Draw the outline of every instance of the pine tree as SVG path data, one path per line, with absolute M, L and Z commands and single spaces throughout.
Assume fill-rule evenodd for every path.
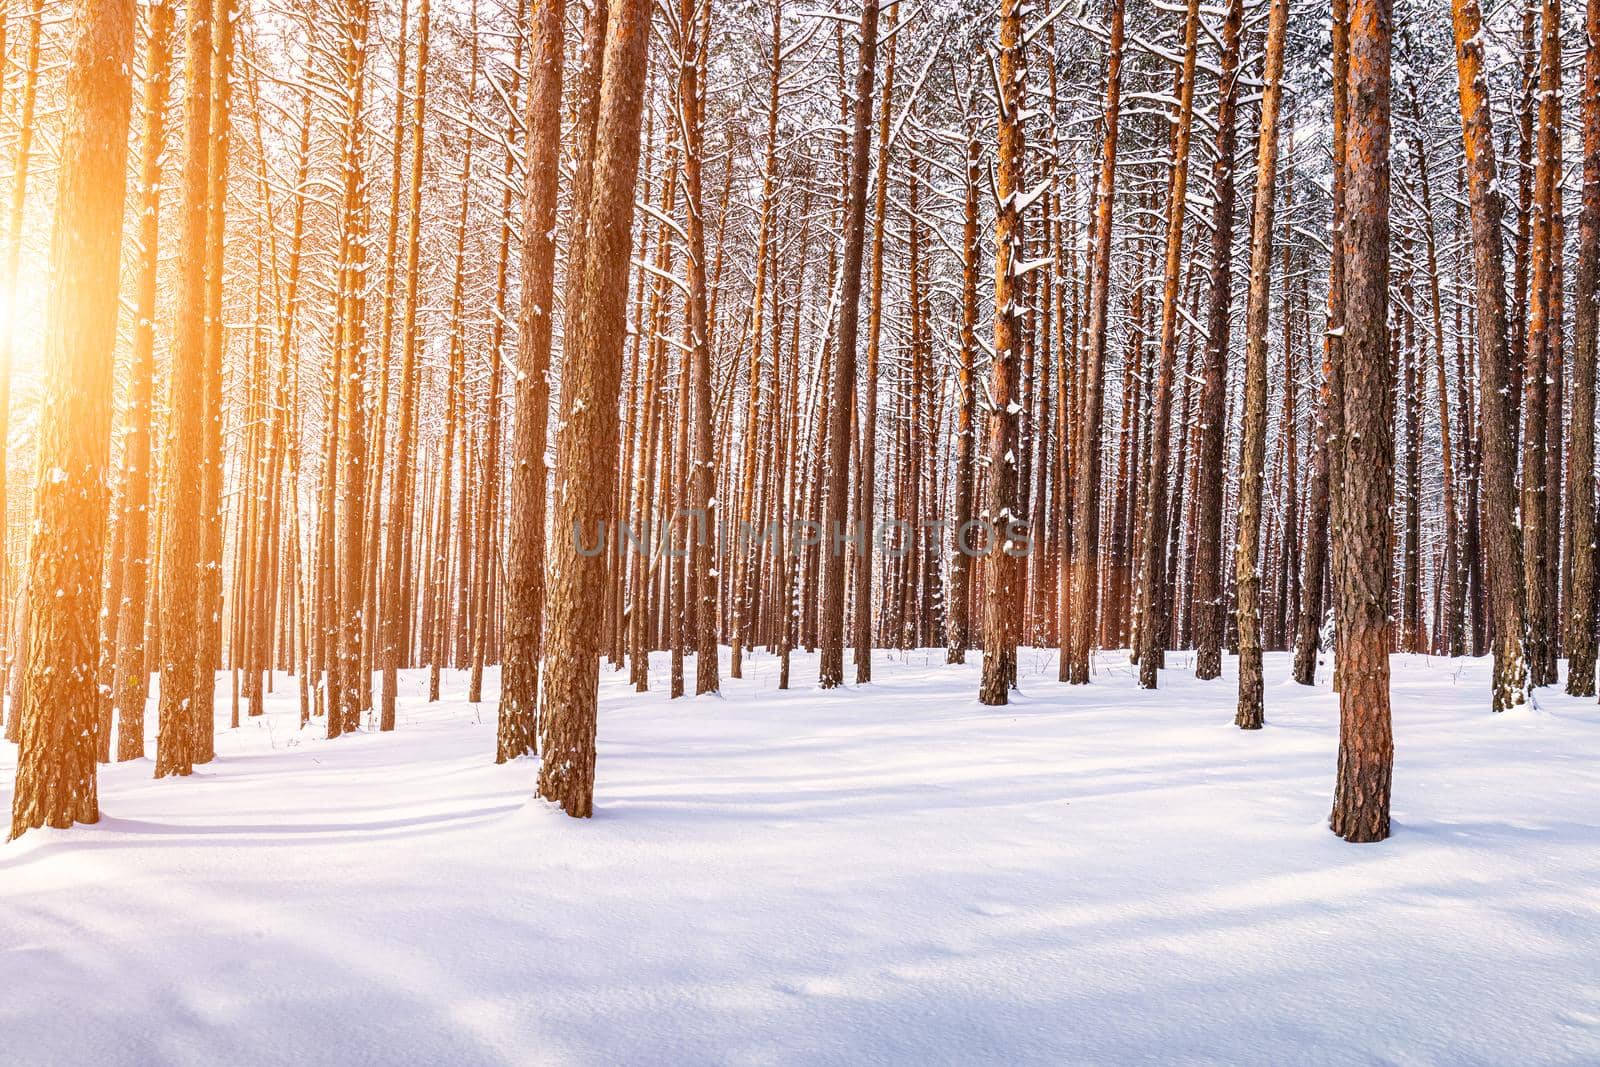
M 870 538 L 870 531 L 848 531 L 850 509 L 849 477 L 855 391 L 861 274 L 865 240 L 865 213 L 877 48 L 879 0 L 864 0 L 859 26 L 860 48 L 855 84 L 845 202 L 839 307 L 830 390 L 831 406 L 826 426 L 826 476 L 822 494 L 823 508 L 822 594 L 819 601 L 821 644 L 819 685 L 829 689 L 842 684 L 845 617 L 845 578 L 850 562 L 843 545 L 851 534 Z
M 29 588 L 55 590 L 55 595 L 29 598 L 28 661 L 10 836 L 15 839 L 30 828 L 99 821 L 96 770 L 96 675 L 101 587 L 100 565 L 105 545 L 115 332 L 135 30 L 133 0 L 80 0 L 71 7 L 73 36 L 66 84 L 45 338 L 45 401 L 38 430 L 39 462 L 28 570 Z
M 174 331 L 167 428 L 160 496 L 162 519 L 160 570 L 160 709 L 155 776 L 188 775 L 198 755 L 194 746 L 202 727 L 196 718 L 202 705 L 199 691 L 210 679 L 200 671 L 204 649 L 198 580 L 202 560 L 206 381 L 206 276 L 210 205 L 211 0 L 185 0 L 185 157 L 181 180 L 179 294 Z
M 1583 148 L 1582 192 L 1574 306 L 1571 430 L 1569 447 L 1570 591 L 1567 600 L 1565 639 L 1568 653 L 1567 692 L 1577 697 L 1595 694 L 1595 513 L 1594 434 L 1597 334 L 1597 273 L 1600 269 L 1600 0 L 1589 0 L 1586 12 L 1586 46 L 1582 102 Z
M 144 123 L 139 182 L 139 271 L 135 287 L 135 332 L 122 459 L 120 534 L 123 545 L 121 596 L 111 607 L 115 616 L 116 656 L 112 702 L 116 713 L 118 762 L 144 756 L 144 718 L 150 680 L 145 641 L 151 554 L 149 521 L 152 412 L 154 373 L 155 316 L 159 259 L 160 209 L 174 12 L 170 0 L 159 0 L 147 9 L 145 79 L 142 108 Z
M 1210 679 L 1220 676 L 1223 629 L 1221 553 L 1227 375 L 1231 333 L 1232 254 L 1236 189 L 1234 169 L 1243 0 L 1230 0 L 1223 23 L 1216 143 L 1212 182 L 1215 192 L 1212 228 L 1212 254 L 1203 385 L 1200 397 L 1200 444 L 1196 482 L 1198 497 L 1195 556 L 1192 571 L 1197 678 Z
M 542 762 L 537 792 L 575 818 L 592 815 L 602 598 L 605 560 L 578 552 L 577 539 L 602 529 L 613 520 L 617 435 L 616 403 L 620 385 L 627 289 L 612 282 L 623 274 L 631 249 L 633 203 L 638 164 L 644 75 L 648 61 L 650 5 L 642 0 L 618 0 L 609 10 L 588 202 L 582 233 L 587 250 L 574 301 L 568 304 L 565 334 L 564 418 L 557 431 L 555 529 L 547 566 L 548 626 L 540 724 Z
M 1388 332 L 1390 87 L 1391 0 L 1351 0 L 1349 30 L 1349 109 L 1345 232 L 1344 434 L 1341 441 L 1343 473 L 1335 536 L 1345 544 L 1346 562 L 1336 573 L 1341 640 L 1339 648 L 1340 746 L 1331 829 L 1349 842 L 1373 842 L 1388 837 L 1393 748 L 1390 718 L 1389 607 L 1393 552 L 1389 508 L 1394 494 L 1393 383 Z
M 1479 359 L 1479 430 L 1483 473 L 1481 525 L 1494 633 L 1492 707 L 1500 712 L 1527 701 L 1528 668 L 1524 652 L 1524 582 L 1522 554 L 1516 519 L 1516 462 L 1507 347 L 1506 297 L 1503 270 L 1502 203 L 1497 181 L 1494 140 L 1484 64 L 1481 12 L 1477 0 L 1453 0 L 1452 10 L 1470 213 Z
M 1087 323 L 1087 347 L 1076 434 L 1082 457 L 1077 461 L 1073 490 L 1073 536 L 1069 610 L 1063 612 L 1070 620 L 1070 633 L 1061 650 L 1061 679 L 1076 684 L 1089 683 L 1091 648 L 1098 623 L 1101 452 L 1106 344 L 1121 86 L 1121 71 L 1125 32 L 1125 0 L 1110 0 L 1110 25 L 1100 170 L 1095 196 L 1092 260 L 1089 265 L 1089 317 Z
M 1262 486 L 1267 412 L 1267 333 L 1271 287 L 1272 233 L 1278 149 L 1278 116 L 1283 92 L 1283 55 L 1289 0 L 1272 0 L 1268 21 L 1256 169 L 1256 187 L 1252 213 L 1249 288 L 1246 313 L 1246 364 L 1238 513 L 1235 549 L 1235 576 L 1239 654 L 1239 698 L 1235 724 L 1243 729 L 1260 729 L 1264 722 L 1259 567 Z

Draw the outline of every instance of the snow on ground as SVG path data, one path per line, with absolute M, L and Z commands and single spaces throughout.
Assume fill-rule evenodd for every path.
M 977 664 L 951 668 L 937 652 L 879 653 L 875 685 L 825 693 L 813 689 L 814 659 L 796 660 L 797 690 L 777 692 L 775 661 L 764 655 L 718 699 L 634 695 L 622 675 L 605 672 L 595 819 L 581 824 L 530 798 L 535 764 L 493 765 L 494 703 L 467 704 L 464 676 L 448 676 L 444 703 L 425 704 L 425 674 L 408 674 L 398 731 L 324 741 L 320 724 L 299 732 L 293 686 L 281 681 L 271 714 L 219 735 L 217 760 L 187 780 L 152 781 L 149 759 L 103 770 L 99 825 L 32 833 L 0 850 L 0 1060 L 23 1063 L 1129 1063 L 1594 1063 L 1600 1054 L 1600 707 L 1543 689 L 1538 706 L 1495 717 L 1486 710 L 1487 662 L 1396 657 L 1395 837 L 1382 845 L 1348 846 L 1326 831 L 1336 746 L 1335 697 L 1283 681 L 1268 683 L 1268 729 L 1247 734 L 1232 727 L 1233 661 L 1222 682 L 1196 683 L 1189 654 L 1171 654 L 1160 692 L 1141 692 L 1123 658 L 1106 653 L 1090 688 L 1057 685 L 1053 652 L 1023 652 L 1023 694 L 1006 709 L 976 704 Z M 8 811 L 16 747 L 0 744 L 0 804 Z M 1287 658 L 1268 656 L 1268 679 L 1287 678 Z

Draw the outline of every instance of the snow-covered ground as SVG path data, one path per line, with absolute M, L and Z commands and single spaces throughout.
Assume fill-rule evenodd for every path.
M 530 798 L 535 764 L 492 765 L 495 704 L 467 704 L 464 677 L 448 676 L 443 703 L 425 704 L 425 674 L 409 675 L 397 732 L 323 740 L 321 724 L 299 732 L 292 685 L 282 681 L 271 714 L 218 736 L 218 759 L 188 780 L 152 780 L 149 760 L 103 769 L 99 825 L 37 833 L 0 848 L 0 1060 L 19 1063 L 1129 1063 L 1600 1063 L 1600 707 L 1543 689 L 1537 708 L 1489 714 L 1485 662 L 1395 657 L 1395 837 L 1381 845 L 1349 846 L 1326 831 L 1336 745 L 1335 697 L 1288 683 L 1286 657 L 1268 656 L 1268 729 L 1234 729 L 1232 660 L 1221 682 L 1194 682 L 1189 654 L 1171 654 L 1160 692 L 1141 692 L 1123 658 L 1106 653 L 1090 688 L 1056 684 L 1053 652 L 1023 652 L 1021 697 L 1004 709 L 976 704 L 977 663 L 951 668 L 932 652 L 879 653 L 875 685 L 820 693 L 812 658 L 796 660 L 797 690 L 777 692 L 775 661 L 763 655 L 717 699 L 634 695 L 622 675 L 605 672 L 595 819 L 581 824 Z M 16 747 L 0 744 L 0 803 L 8 812 Z

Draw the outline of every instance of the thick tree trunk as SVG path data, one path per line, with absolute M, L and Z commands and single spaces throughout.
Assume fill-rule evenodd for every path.
M 614 519 L 618 404 L 628 291 L 614 280 L 625 276 L 630 253 L 645 71 L 647 67 L 651 6 L 643 0 L 619 0 L 609 8 L 589 193 L 582 243 L 587 249 L 574 300 L 568 304 L 564 344 L 563 420 L 558 428 L 554 536 L 547 567 L 549 625 L 540 730 L 543 754 L 537 793 L 576 818 L 592 814 L 605 559 L 580 553 L 577 539 L 603 529 Z
M 1390 40 L 1393 22 L 1390 0 L 1353 0 L 1350 12 L 1349 105 L 1345 233 L 1344 429 L 1341 441 L 1343 475 L 1335 536 L 1345 545 L 1345 565 L 1336 569 L 1339 626 L 1340 743 L 1334 804 L 1329 823 L 1335 833 L 1351 842 L 1379 841 L 1389 836 L 1389 802 L 1393 759 L 1389 683 L 1390 616 L 1388 602 L 1392 568 L 1393 434 L 1393 381 L 1388 340 L 1390 85 Z
M 96 770 L 96 673 L 113 387 L 113 366 L 136 12 L 132 0 L 82 0 L 73 5 L 74 33 L 67 69 L 43 356 L 44 376 L 33 528 L 28 561 L 28 587 L 55 590 L 55 595 L 29 598 L 28 654 L 10 838 L 40 826 L 62 827 L 99 821 Z

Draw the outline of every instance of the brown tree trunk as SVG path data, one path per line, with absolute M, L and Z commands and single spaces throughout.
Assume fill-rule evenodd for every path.
M 1278 147 L 1278 115 L 1282 97 L 1283 55 L 1289 0 L 1271 0 L 1267 33 L 1252 220 L 1249 289 L 1246 314 L 1246 360 L 1238 512 L 1234 559 L 1239 657 L 1239 691 L 1235 724 L 1242 729 L 1260 729 L 1264 723 L 1259 559 L 1263 469 L 1265 450 L 1267 386 L 1267 335 L 1271 295 L 1272 233 Z M 1285 425 L 1283 433 L 1292 432 L 1292 426 Z
M 1217 115 L 1217 152 L 1213 167 L 1214 203 L 1208 325 L 1199 409 L 1200 441 L 1196 487 L 1198 494 L 1192 584 L 1197 679 L 1214 679 L 1220 675 L 1223 620 L 1221 557 L 1223 491 L 1226 468 L 1223 446 L 1226 429 L 1226 391 L 1231 328 L 1232 251 L 1235 207 L 1234 161 L 1236 140 L 1239 59 L 1244 0 L 1230 0 L 1224 21 Z
M 696 696 L 720 690 L 717 633 L 717 576 L 713 558 L 718 523 L 715 505 L 715 469 L 705 235 L 702 189 L 704 102 L 701 87 L 703 52 L 697 32 L 697 4 L 711 0 L 683 0 L 680 6 L 681 58 L 678 105 L 684 137 L 683 167 L 687 253 L 688 299 L 686 315 L 690 349 L 688 356 L 692 407 L 681 412 L 679 417 L 692 417 L 690 492 L 694 514 L 690 581 L 696 601 L 692 623 L 696 662 Z
M 527 171 L 522 240 L 515 420 L 511 448 L 510 525 L 507 544 L 504 656 L 495 761 L 502 762 L 535 752 L 539 662 L 544 604 L 545 518 L 548 477 L 545 466 L 553 315 L 564 42 L 565 0 L 553 0 L 537 8 L 526 121 Z
M 603 529 L 614 518 L 618 403 L 628 290 L 614 281 L 626 276 L 631 241 L 644 77 L 647 65 L 651 6 L 643 0 L 619 0 L 609 8 L 589 193 L 582 243 L 587 248 L 574 302 L 568 303 L 564 345 L 563 420 L 558 428 L 554 536 L 547 568 L 549 626 L 540 730 L 543 754 L 537 793 L 576 818 L 592 814 L 605 560 L 579 553 L 577 539 Z
M 1314 685 L 1322 625 L 1325 586 L 1331 586 L 1337 569 L 1337 550 L 1331 537 L 1336 513 L 1334 505 L 1340 479 L 1340 443 L 1343 407 L 1342 354 L 1344 343 L 1344 252 L 1343 248 L 1346 135 L 1348 108 L 1348 0 L 1332 0 L 1331 26 L 1333 63 L 1332 186 L 1333 213 L 1326 329 L 1324 336 L 1322 380 L 1317 403 L 1314 465 L 1308 492 L 1306 527 L 1307 552 L 1303 568 L 1292 674 L 1297 684 Z
M 1151 459 L 1146 472 L 1146 507 L 1141 528 L 1142 546 L 1139 574 L 1139 631 L 1136 644 L 1141 688 L 1157 688 L 1158 669 L 1164 666 L 1167 626 L 1165 555 L 1168 515 L 1169 450 L 1178 340 L 1177 327 L 1190 140 L 1192 127 L 1199 0 L 1189 0 L 1184 33 L 1183 59 L 1178 88 L 1178 114 L 1172 140 L 1172 170 L 1168 190 L 1166 242 L 1161 337 L 1150 433 Z
M 1588 0 L 1586 15 L 1586 45 L 1582 101 L 1583 149 L 1582 196 L 1580 216 L 1574 315 L 1571 428 L 1568 459 L 1569 510 L 1571 536 L 1570 585 L 1565 622 L 1568 659 L 1567 693 L 1578 697 L 1595 695 L 1595 517 L 1594 434 L 1597 334 L 1597 273 L 1600 269 L 1600 0 Z
M 394 470 L 386 528 L 380 603 L 382 640 L 379 730 L 388 732 L 395 728 L 398 670 L 403 660 L 409 662 L 407 635 L 413 605 L 408 584 L 402 585 L 403 565 L 411 539 L 413 484 L 415 473 L 416 435 L 415 425 L 418 402 L 417 313 L 420 298 L 419 264 L 427 79 L 431 25 L 431 0 L 422 0 L 418 16 L 416 69 L 411 101 L 412 107 L 406 260 L 406 291 L 401 336 L 401 359 Z M 541 175 L 542 170 L 530 169 L 530 174 Z
M 222 489 L 225 476 L 223 448 L 223 361 L 226 336 L 223 326 L 222 296 L 232 80 L 234 0 L 213 0 L 210 84 L 205 300 L 203 461 L 197 621 L 199 625 L 192 720 L 194 763 L 209 763 L 214 756 L 214 717 L 215 673 L 221 665 L 223 540 Z
M 978 700 L 985 705 L 1005 705 L 1017 674 L 1017 590 L 1022 552 L 1015 544 L 1015 531 L 1021 526 L 1018 511 L 1018 394 L 1021 339 L 1019 270 L 1025 259 L 1018 201 L 1024 193 L 1023 89 L 1026 76 L 1019 0 L 1001 0 L 998 31 L 998 139 L 996 181 L 994 350 L 989 389 L 990 402 L 986 508 L 984 658 Z
M 1388 598 L 1392 571 L 1393 433 L 1393 384 L 1388 339 L 1390 84 L 1391 0 L 1352 0 L 1349 27 L 1349 104 L 1345 233 L 1344 433 L 1341 440 L 1343 474 L 1335 537 L 1344 543 L 1345 563 L 1336 570 L 1339 627 L 1340 743 L 1331 829 L 1349 842 L 1378 842 L 1388 836 L 1393 749 L 1390 719 Z
M 865 239 L 865 212 L 876 63 L 879 8 L 877 0 L 864 0 L 859 30 L 861 40 L 854 95 L 853 123 L 844 224 L 840 304 L 830 391 L 832 403 L 828 422 L 825 481 L 823 496 L 822 589 L 819 601 L 821 648 L 819 686 L 831 689 L 842 684 L 845 613 L 845 578 L 850 563 L 844 548 L 850 509 L 849 476 L 855 389 L 861 276 Z
M 1551 391 L 1554 387 L 1555 346 L 1560 327 L 1556 288 L 1556 261 L 1560 254 L 1556 216 L 1559 211 L 1560 134 L 1559 123 L 1560 59 L 1560 10 L 1558 0 L 1544 0 L 1536 132 L 1527 329 L 1523 374 L 1523 480 L 1521 509 L 1527 615 L 1527 653 L 1531 686 L 1552 685 L 1556 679 L 1556 646 L 1552 629 L 1554 560 L 1548 551 L 1555 489 L 1548 435 Z
M 159 252 L 162 159 L 166 136 L 165 116 L 170 85 L 171 39 L 175 13 L 169 0 L 161 0 L 150 7 L 146 31 L 145 82 L 143 104 L 144 127 L 139 182 L 139 237 L 141 261 L 135 287 L 135 330 L 122 461 L 122 511 L 119 520 L 125 555 L 120 603 L 114 604 L 117 655 L 112 698 L 117 728 L 116 759 L 121 762 L 144 756 L 144 727 L 149 678 L 145 638 L 151 555 L 149 520 L 152 405 L 154 379 L 154 330 Z
M 1506 305 L 1503 267 L 1502 198 L 1496 187 L 1497 170 L 1483 49 L 1482 21 L 1478 0 L 1453 0 L 1453 20 L 1471 222 L 1479 360 L 1479 423 L 1482 478 L 1480 526 L 1494 635 L 1493 709 L 1498 712 L 1526 702 L 1528 670 L 1524 652 L 1524 577 L 1516 509 L 1516 464 L 1506 343 Z
M 28 587 L 55 590 L 55 595 L 29 598 L 29 646 L 10 838 L 44 825 L 61 828 L 99 821 L 96 770 L 96 673 L 113 383 L 113 366 L 136 12 L 132 0 L 84 0 L 74 5 L 75 29 L 67 70 L 43 355 L 45 401 L 41 413 L 33 531 L 28 558 Z
M 1110 0 L 1110 30 L 1100 172 L 1095 197 L 1095 222 L 1090 279 L 1088 338 L 1080 407 L 1079 459 L 1074 470 L 1071 569 L 1070 631 L 1061 651 L 1062 679 L 1076 685 L 1089 683 L 1091 647 L 1098 624 L 1101 441 L 1104 411 L 1104 372 L 1113 220 L 1126 0 Z
M 970 607 L 975 547 L 969 540 L 969 527 L 973 520 L 977 387 L 974 372 L 977 350 L 976 328 L 978 313 L 978 220 L 981 171 L 981 148 L 974 119 L 969 114 L 966 119 L 966 146 L 963 191 L 961 318 L 956 374 L 958 402 L 955 433 L 954 506 L 947 641 L 947 663 L 965 663 L 966 651 L 971 642 Z
M 761 373 L 769 266 L 774 226 L 780 79 L 783 54 L 783 0 L 771 0 L 771 56 L 768 82 L 766 138 L 756 250 L 755 277 L 751 307 L 753 318 L 744 444 L 741 466 L 742 485 L 738 503 L 740 528 L 736 531 L 733 584 L 733 628 L 730 655 L 730 673 L 733 678 L 742 678 L 742 654 L 749 637 L 755 602 L 756 575 L 752 574 L 753 554 L 742 538 L 754 515 L 755 475 L 758 457 L 756 428 L 759 421 L 773 418 L 777 397 L 774 391 L 762 403 Z M 779 354 L 775 348 L 768 354 L 776 370 Z M 778 279 L 772 278 L 769 283 L 776 289 Z
M 856 676 L 857 685 L 872 681 L 871 651 L 873 642 L 872 599 L 876 513 L 878 377 L 883 308 L 884 236 L 889 181 L 890 135 L 890 111 L 893 101 L 897 36 L 895 32 L 897 8 L 890 8 L 887 20 L 888 43 L 879 109 L 871 255 L 869 270 L 869 305 L 859 444 L 860 472 L 857 482 L 857 528 L 865 534 L 865 548 L 859 553 L 854 590 L 853 620 Z
M 187 0 L 185 23 L 186 70 L 185 113 L 186 156 L 182 175 L 179 291 L 170 376 L 169 428 L 163 454 L 161 489 L 162 532 L 159 583 L 161 640 L 160 701 L 155 776 L 190 774 L 197 757 L 199 690 L 211 677 L 200 670 L 206 645 L 197 591 L 202 554 L 205 433 L 206 343 L 210 118 L 211 0 Z

